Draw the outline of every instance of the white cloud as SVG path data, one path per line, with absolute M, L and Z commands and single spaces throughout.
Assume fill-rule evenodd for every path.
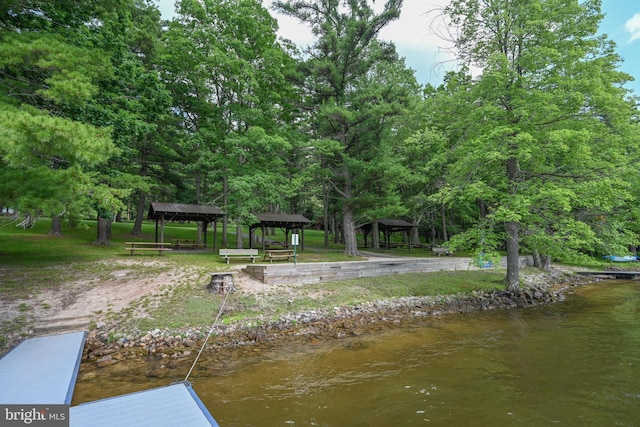
M 450 0 L 404 0 L 400 18 L 390 23 L 381 30 L 379 35 L 381 39 L 394 42 L 400 55 L 406 58 L 407 65 L 417 71 L 416 76 L 421 84 L 430 81 L 439 82 L 444 72 L 457 68 L 452 56 L 451 49 L 449 29 L 440 18 L 442 9 L 448 4 Z M 292 18 L 276 14 L 271 7 L 272 0 L 267 0 L 263 3 L 279 21 L 279 36 L 292 40 L 300 46 L 306 46 L 312 43 L 314 39 L 309 27 Z M 378 13 L 382 11 L 385 1 L 378 1 L 373 4 L 373 9 Z
M 400 17 L 383 28 L 379 35 L 381 39 L 394 42 L 400 55 L 405 57 L 407 65 L 415 70 L 417 79 L 421 83 L 431 82 L 439 84 L 444 73 L 458 68 L 451 51 L 449 28 L 441 18 L 441 11 L 451 0 L 404 0 Z M 308 25 L 302 24 L 294 18 L 276 14 L 272 8 L 273 0 L 263 0 L 263 4 L 278 21 L 279 27 L 278 35 L 291 40 L 301 47 L 309 46 L 315 40 Z M 174 15 L 175 0 L 154 0 L 161 10 L 164 19 L 171 19 Z M 382 11 L 385 1 L 377 1 L 372 4 L 374 10 L 378 13 Z
M 426 45 L 437 47 L 444 43 L 440 36 L 446 35 L 447 30 L 438 19 L 441 9 L 448 4 L 450 0 L 404 0 L 400 18 L 390 23 L 381 30 L 380 37 L 385 40 L 390 40 L 397 44 Z M 279 34 L 294 41 L 308 42 L 313 40 L 310 30 L 293 18 L 276 15 L 280 28 Z M 372 8 L 377 12 L 381 12 L 385 2 L 375 2 Z M 272 0 L 267 0 L 264 5 L 273 13 L 271 6 Z
M 629 43 L 640 39 L 640 12 L 637 13 L 625 23 L 625 30 L 630 34 Z
M 155 0 L 156 5 L 157 4 L 160 11 L 163 19 L 170 19 L 174 16 L 175 8 L 175 0 Z
M 449 0 L 404 0 L 401 14 L 399 19 L 390 23 L 382 29 L 380 35 L 382 39 L 392 40 L 397 44 L 401 43 L 424 44 L 435 46 L 443 44 L 441 37 L 446 35 L 446 29 L 442 23 L 441 16 L 443 7 L 449 3 Z M 382 9 L 382 2 L 377 2 L 373 9 Z

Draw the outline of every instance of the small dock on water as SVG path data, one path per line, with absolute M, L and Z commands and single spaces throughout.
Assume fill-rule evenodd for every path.
M 178 426 L 201 427 L 219 426 L 191 387 L 191 384 L 185 381 L 167 386 L 81 404 L 70 408 L 70 427 L 83 427 L 90 426 L 94 427 L 133 426 L 174 427 Z
M 27 339 L 4 355 L 0 360 L 0 404 L 52 404 L 69 405 L 71 401 L 79 368 L 86 336 L 86 331 Z
M 5 425 L 5 421 L 14 422 L 14 417 L 32 413 L 38 416 L 37 421 L 57 420 L 64 423 L 46 425 L 66 425 L 75 427 L 128 425 L 156 427 L 172 426 L 219 427 L 217 423 L 195 392 L 187 380 L 166 386 L 82 404 L 69 408 L 75 387 L 87 333 L 83 331 L 27 339 L 0 358 L 0 407 L 8 408 L 0 412 L 0 425 Z M 62 405 L 67 413 L 52 413 L 49 408 L 54 405 Z M 44 419 L 45 415 L 55 415 L 61 418 Z
M 632 280 L 640 278 L 640 271 L 579 271 L 575 274 L 595 276 L 610 279 L 628 280 Z

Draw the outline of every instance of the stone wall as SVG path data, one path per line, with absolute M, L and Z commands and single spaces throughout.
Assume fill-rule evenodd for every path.
M 332 281 L 399 274 L 465 270 L 478 270 L 482 269 L 474 266 L 472 258 L 454 257 L 432 257 L 428 258 L 402 258 L 372 259 L 364 261 L 356 261 L 321 263 L 304 263 L 250 264 L 243 271 L 266 284 L 312 284 Z M 521 257 L 521 267 L 530 265 L 530 257 Z M 506 259 L 503 259 L 501 268 L 506 268 Z

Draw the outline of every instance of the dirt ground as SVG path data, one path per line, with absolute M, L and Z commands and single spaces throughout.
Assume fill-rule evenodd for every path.
M 37 291 L 23 298 L 8 298 L 0 293 L 0 326 L 18 321 L 24 325 L 28 335 L 35 335 L 87 329 L 90 325 L 104 320 L 105 316 L 133 307 L 138 307 L 132 311 L 133 316 L 145 317 L 146 312 L 135 303 L 143 299 L 151 302 L 181 283 L 187 282 L 207 286 L 209 270 L 203 268 L 185 267 L 156 260 L 140 259 L 131 259 L 114 261 L 91 267 L 88 271 L 99 270 L 99 277 L 81 277 L 53 286 L 43 286 Z M 239 291 L 258 295 L 269 291 L 266 285 L 240 272 L 244 265 L 236 265 L 231 268 L 239 272 L 233 282 Z M 0 269 L 0 282 L 9 278 L 12 272 Z

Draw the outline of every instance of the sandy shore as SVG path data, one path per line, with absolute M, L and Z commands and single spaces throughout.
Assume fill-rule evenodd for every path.
M 124 311 L 142 298 L 146 300 L 145 307 L 153 307 L 162 303 L 162 296 L 183 281 L 199 283 L 204 287 L 210 269 L 165 264 L 161 260 L 133 259 L 106 262 L 100 268 L 100 277 L 80 277 L 57 286 L 51 286 L 26 298 L 0 299 L 0 320 L 4 323 L 21 319 L 26 324 L 20 331 L 7 335 L 4 344 L 5 351 L 27 337 L 79 330 L 90 330 L 86 357 L 97 360 L 116 353 L 129 357 L 152 356 L 156 354 L 187 355 L 200 344 L 209 331 L 208 325 L 184 330 L 123 331 L 104 314 Z M 331 310 L 315 310 L 298 313 L 288 313 L 275 320 L 255 318 L 214 328 L 216 339 L 211 346 L 229 346 L 274 339 L 282 336 L 311 334 L 322 338 L 339 337 L 360 332 L 384 323 L 391 324 L 426 316 L 436 316 L 451 313 L 504 308 L 516 308 L 562 300 L 564 292 L 571 286 L 588 282 L 587 278 L 575 276 L 566 270 L 555 270 L 550 274 L 540 273 L 524 275 L 525 289 L 519 296 L 503 292 L 481 293 L 460 297 L 408 297 L 382 301 L 374 301 L 355 307 L 337 307 Z M 234 283 L 239 292 L 260 298 L 272 292 L 288 293 L 294 297 L 304 286 L 287 285 L 285 289 L 262 283 L 241 272 L 243 265 L 236 265 L 237 275 Z M 143 317 L 148 314 L 138 305 L 136 310 L 129 310 L 128 316 Z M 0 270 L 0 279 L 7 278 L 9 272 Z

